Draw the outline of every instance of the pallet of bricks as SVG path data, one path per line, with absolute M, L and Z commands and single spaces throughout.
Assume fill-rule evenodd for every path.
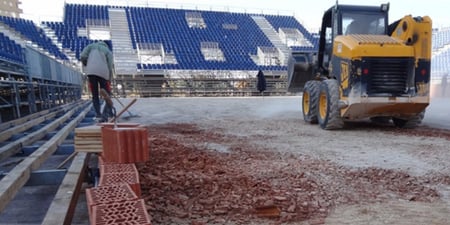
M 134 163 L 149 161 L 148 136 L 147 128 L 143 127 L 138 124 L 115 124 L 105 123 L 99 124 L 101 135 L 102 150 L 99 154 L 99 159 L 98 163 L 100 171 L 100 179 L 97 187 L 89 188 L 86 191 L 86 196 L 90 220 L 90 225 L 118 225 L 126 224 L 147 225 L 151 224 L 150 216 L 146 209 L 144 201 L 141 197 L 141 192 L 139 180 L 139 173 Z

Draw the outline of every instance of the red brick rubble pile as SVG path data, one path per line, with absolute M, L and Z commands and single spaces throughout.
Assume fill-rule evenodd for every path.
M 440 198 L 438 192 L 429 185 L 442 182 L 450 184 L 450 177 L 435 176 L 419 177 L 411 176 L 401 171 L 378 168 L 348 168 L 329 161 L 317 159 L 300 154 L 284 153 L 268 148 L 264 145 L 272 137 L 262 136 L 246 137 L 223 133 L 221 129 L 201 129 L 193 124 L 166 124 L 149 126 L 151 156 L 148 162 L 136 164 L 139 171 L 142 194 L 154 224 L 270 224 L 307 222 L 311 224 L 323 224 L 328 214 L 338 205 L 348 205 L 381 202 L 394 198 L 409 201 L 433 202 Z

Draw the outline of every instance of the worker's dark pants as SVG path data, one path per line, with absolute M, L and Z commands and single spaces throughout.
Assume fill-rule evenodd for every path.
M 109 95 L 111 95 L 111 90 L 109 82 L 105 79 L 101 77 L 94 75 L 88 75 L 89 85 L 92 94 L 92 98 L 93 104 L 96 114 L 97 117 L 101 117 L 105 119 L 106 119 L 113 116 L 111 107 L 107 104 L 106 103 L 102 114 L 101 109 L 99 95 L 99 88 L 104 89 L 108 92 Z

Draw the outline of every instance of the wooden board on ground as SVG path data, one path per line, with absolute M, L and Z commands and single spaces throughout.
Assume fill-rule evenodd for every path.
M 94 139 L 78 138 L 76 138 L 75 141 L 76 143 L 75 144 L 76 146 L 93 145 L 102 145 L 102 142 L 100 138 L 100 140 Z
M 92 134 L 97 135 L 97 134 L 101 135 L 101 127 L 96 125 L 91 125 L 93 126 L 88 126 L 76 128 L 75 130 L 75 134 L 83 136 L 84 135 L 90 135 Z
M 87 146 L 85 147 L 75 147 L 76 152 L 86 152 L 97 153 L 101 153 L 103 149 L 102 150 L 102 146 L 93 146 L 87 147 Z

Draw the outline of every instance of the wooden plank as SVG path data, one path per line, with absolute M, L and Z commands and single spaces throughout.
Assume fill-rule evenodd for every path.
M 82 142 L 75 142 L 75 146 L 81 146 L 79 147 L 88 146 L 94 145 L 92 146 L 98 146 L 98 145 L 102 146 L 102 141 L 84 141 Z
M 0 182 L 0 212 L 2 212 L 7 205 L 15 196 L 28 180 L 32 171 L 38 169 L 44 162 L 47 159 L 55 152 L 57 148 L 66 138 L 73 129 L 79 124 L 86 114 L 90 109 L 88 106 L 87 108 L 85 103 L 85 110 L 80 113 L 77 117 L 68 124 L 49 140 L 40 147 L 28 157 L 26 158 L 9 172 Z M 70 115 L 74 113 L 76 109 L 72 110 L 65 114 Z
M 75 108 L 70 111 L 63 116 L 59 118 L 51 123 L 45 126 L 39 130 L 19 139 L 4 146 L 0 147 L 0 160 L 6 159 L 7 158 L 15 154 L 19 151 L 22 146 L 25 146 L 33 143 L 37 141 L 42 139 L 47 133 L 56 129 L 75 113 Z
M 97 132 L 93 132 L 79 133 L 75 133 L 75 136 L 80 137 L 101 137 L 101 132 L 99 131 Z
M 93 144 L 89 145 L 76 145 L 75 148 L 83 149 L 94 148 L 102 148 L 102 145 L 100 144 Z
M 80 148 L 81 148 L 92 147 L 90 146 L 95 147 L 100 146 L 101 148 L 102 144 L 103 143 L 99 142 L 97 143 L 81 144 L 75 144 L 75 148 L 79 147 Z
M 83 175 L 85 172 L 90 155 L 89 153 L 77 153 L 73 161 L 52 202 L 42 223 L 42 225 L 70 225 L 72 221 L 78 199 L 81 190 L 81 186 L 83 182 Z
M 103 149 L 101 148 L 103 147 L 92 147 L 90 148 L 76 148 L 75 151 L 78 152 L 94 153 L 101 153 Z
M 18 119 L 2 123 L 1 125 L 0 123 L 0 131 L 3 131 L 12 127 L 18 125 L 22 124 L 29 120 L 40 117 L 49 113 L 51 111 L 49 110 L 44 110 L 39 112 L 25 116 Z
M 64 165 L 77 155 L 78 152 L 74 152 L 76 151 L 73 152 L 62 162 L 55 168 L 60 169 L 64 166 Z
M 93 134 L 89 136 L 85 136 L 76 134 L 74 138 L 74 139 L 83 140 L 101 140 L 102 138 L 101 134 L 99 134 L 93 135 Z
M 19 125 L 17 125 L 9 129 L 2 132 L 0 132 L 0 142 L 2 142 L 8 140 L 11 136 L 15 134 L 20 133 L 29 129 L 32 127 L 41 123 L 48 119 L 53 118 L 56 116 L 56 112 L 54 112 L 43 116 L 42 116 L 24 123 Z
M 84 152 L 101 153 L 103 149 L 102 145 L 101 128 L 100 126 L 94 125 L 92 126 L 77 128 L 75 130 L 75 139 L 74 137 L 75 151 L 78 152 Z
M 76 139 L 75 141 L 75 145 L 77 146 L 90 145 L 102 145 L 102 143 L 101 139 Z
M 78 133 L 96 133 L 101 132 L 101 127 L 96 125 L 91 125 L 93 126 L 88 126 L 77 128 L 75 130 L 76 135 Z
M 41 111 L 10 121 L 1 123 L 0 126 L 0 131 L 3 131 L 15 126 L 22 124 L 30 120 L 40 117 L 45 116 L 52 112 L 61 111 L 67 111 L 77 107 L 77 105 L 81 105 L 85 101 L 78 101 L 66 105 L 60 106 L 54 108 Z
M 83 142 L 77 142 L 75 143 L 75 147 L 91 146 L 102 146 L 102 142 L 100 141 L 87 141 Z
M 93 135 L 95 134 L 85 136 L 83 135 L 79 136 L 81 135 L 76 134 L 74 138 L 80 140 L 101 140 L 102 137 L 101 134 L 97 134 Z
M 74 151 L 79 152 L 86 152 L 101 153 L 102 151 L 102 147 L 92 147 L 88 148 L 78 148 Z
M 84 138 L 89 139 L 89 138 L 93 139 L 97 138 L 101 138 L 101 133 L 80 133 L 82 134 L 78 133 L 80 134 L 75 134 L 75 137 L 78 138 Z

